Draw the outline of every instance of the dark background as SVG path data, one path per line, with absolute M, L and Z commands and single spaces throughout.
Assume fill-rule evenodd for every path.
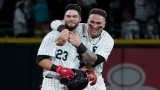
M 36 63 L 36 57 L 37 51 L 39 47 L 39 44 L 4 44 L 0 44 L 0 57 L 1 55 L 0 64 L 0 72 L 1 70 L 0 79 L 1 77 L 0 86 L 0 90 L 39 90 L 39 85 L 41 84 L 42 78 L 42 70 Z

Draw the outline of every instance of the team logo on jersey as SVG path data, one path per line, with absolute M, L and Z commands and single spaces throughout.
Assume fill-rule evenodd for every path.
M 93 46 L 93 50 L 92 50 L 95 54 L 95 52 L 98 47 L 97 46 Z

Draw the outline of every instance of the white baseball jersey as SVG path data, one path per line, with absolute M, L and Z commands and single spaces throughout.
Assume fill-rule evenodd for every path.
M 50 56 L 50 60 L 56 65 L 60 65 L 64 67 L 73 68 L 78 69 L 79 67 L 79 60 L 75 59 L 77 58 L 77 50 L 71 43 L 67 42 L 66 42 L 64 46 L 57 46 L 55 42 L 54 42 L 57 37 L 58 37 L 59 33 L 57 30 L 54 30 L 52 31 L 45 36 L 40 46 L 38 51 L 38 55 L 46 55 Z M 64 85 L 60 84 L 60 81 L 59 80 L 63 77 L 60 77 L 57 73 L 52 71 L 44 70 L 43 73 L 44 78 L 43 81 L 42 86 L 42 90 L 66 90 L 66 87 Z M 53 79 L 45 78 L 45 76 L 52 77 L 53 77 Z
M 109 33 L 103 30 L 102 31 L 100 36 L 96 38 L 92 39 L 88 33 L 87 29 L 88 27 L 89 26 L 85 23 L 80 23 L 77 28 L 76 31 L 80 37 L 83 43 L 88 49 L 96 54 L 98 54 L 104 57 L 107 62 L 108 57 L 110 54 L 112 50 L 114 45 L 114 41 L 112 37 L 109 34 Z M 106 89 L 105 85 L 104 80 L 101 73 L 102 73 L 103 67 L 104 62 L 102 63 L 97 66 L 93 68 L 93 70 L 97 76 L 98 80 L 97 78 L 97 82 L 96 84 L 92 86 L 88 85 L 91 90 L 106 90 Z M 55 20 L 57 21 L 53 21 L 51 24 L 51 28 L 54 29 L 55 29 L 58 27 L 56 26 L 61 24 L 59 23 L 63 21 L 61 21 Z M 54 23 L 58 22 L 58 24 L 57 24 Z M 60 23 L 62 24 L 64 23 Z
M 109 34 L 109 33 L 103 30 L 102 31 L 100 36 L 96 38 L 92 39 L 88 33 L 87 29 L 88 27 L 88 25 L 84 23 L 80 23 L 76 30 L 85 46 L 91 51 L 95 53 L 96 54 L 103 56 L 107 62 L 107 60 L 109 55 L 110 55 L 111 51 L 112 50 L 114 45 L 114 41 L 112 37 Z M 90 87 L 91 89 L 92 90 L 106 90 L 105 84 L 103 78 L 102 79 L 102 74 L 103 66 L 104 62 L 102 63 L 97 66 L 93 68 L 93 70 L 97 76 L 98 77 L 97 82 L 96 84 Z

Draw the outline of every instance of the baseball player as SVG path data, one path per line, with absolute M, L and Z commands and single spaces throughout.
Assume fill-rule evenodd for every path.
M 75 77 L 76 76 L 72 69 L 78 69 L 79 67 L 79 60 L 77 60 L 77 48 L 73 46 L 70 42 L 67 41 L 64 46 L 57 46 L 55 42 L 52 42 L 58 37 L 59 33 L 57 30 L 53 30 L 45 36 L 39 48 L 37 56 L 37 60 L 36 60 L 39 66 L 40 66 L 44 69 L 43 74 L 44 79 L 43 80 L 42 85 L 42 89 L 40 90 L 67 90 L 66 86 L 65 85 L 60 83 L 60 80 L 63 78 L 69 80 Z M 76 31 L 75 30 L 81 20 L 81 16 L 80 18 L 81 13 L 81 9 L 78 5 L 74 4 L 68 4 L 65 9 L 65 13 L 64 20 L 68 21 L 64 24 L 69 28 L 70 32 L 76 33 Z M 96 77 L 93 72 L 88 72 L 88 76 L 94 76 Z M 72 35 L 71 37 L 73 37 Z M 90 75 L 91 74 L 93 75 Z
M 107 59 L 110 54 L 111 50 L 112 50 L 114 45 L 114 41 L 112 37 L 105 31 L 103 29 L 105 26 L 105 20 L 107 16 L 106 12 L 104 10 L 96 8 L 95 8 L 90 11 L 88 20 L 87 24 L 83 23 L 80 23 L 76 30 L 80 37 L 82 41 L 80 43 L 80 49 L 81 49 L 84 51 L 79 53 L 84 61 L 88 63 L 87 64 L 91 65 L 90 69 L 94 70 L 94 71 L 96 74 L 98 79 L 96 84 L 92 86 L 88 85 L 90 88 L 90 90 L 106 90 L 105 84 L 101 74 L 103 69 L 103 65 L 106 60 L 107 62 Z M 68 33 L 65 36 L 64 32 L 65 34 L 67 32 L 67 28 L 65 27 L 64 26 L 61 21 L 58 21 L 54 21 L 51 23 L 51 27 L 52 29 L 56 28 L 60 29 L 61 33 L 58 39 L 61 42 L 57 42 L 57 45 L 63 45 L 66 40 Z M 61 22 L 62 25 L 61 25 L 57 27 L 58 24 L 54 24 L 57 22 L 60 24 L 60 22 Z M 75 45 L 74 37 L 72 41 L 73 42 L 69 41 L 73 44 L 74 43 Z M 74 36 L 74 33 L 70 33 L 73 34 Z M 63 43 L 61 43 L 62 41 Z

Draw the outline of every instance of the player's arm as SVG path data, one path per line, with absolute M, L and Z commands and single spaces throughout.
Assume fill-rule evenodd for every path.
M 78 47 L 78 51 L 79 51 L 81 55 L 83 60 L 84 60 L 91 65 L 93 66 L 91 67 L 94 67 L 100 64 L 105 61 L 105 58 L 102 56 L 94 53 L 87 49 L 83 44 L 82 42 Z
M 75 74 L 74 73 L 71 69 L 67 68 L 65 68 L 59 65 L 59 66 L 56 65 L 51 62 L 49 58 L 51 57 L 47 55 L 38 55 L 36 61 L 38 64 L 40 66 L 44 69 L 46 70 L 53 71 L 58 73 L 62 76 L 68 80 L 70 80 L 70 78 L 74 78 Z
M 77 52 L 82 56 L 82 59 L 94 67 L 105 61 L 105 58 L 103 56 L 96 54 L 95 54 L 86 48 L 86 47 L 81 41 L 77 33 L 70 32 L 69 38 L 69 42 L 73 44 L 72 45 L 76 47 L 77 48 Z
M 79 52 L 79 54 L 81 54 L 83 60 L 84 60 L 90 64 L 94 67 L 98 65 L 107 60 L 108 56 L 109 56 L 114 44 L 114 42 L 112 38 L 108 38 L 105 42 L 104 40 L 105 44 L 104 42 L 96 51 L 96 54 L 87 49 L 83 43 L 80 44 L 77 48 Z
M 55 39 L 56 45 L 61 46 L 63 46 L 68 40 L 69 35 L 69 31 L 65 26 L 63 23 L 63 21 L 59 20 L 54 20 L 53 22 L 52 20 L 50 27 L 51 25 L 52 30 L 56 30 L 60 32 L 60 33 L 56 40 Z
M 51 72 L 51 67 L 53 64 L 50 60 L 49 58 L 51 57 L 47 55 L 38 55 L 36 61 L 38 65 L 42 67 L 42 68 L 46 70 L 50 70 Z
M 55 44 L 52 42 L 51 41 L 55 39 L 56 36 L 54 35 L 53 31 L 49 33 L 43 38 L 43 39 L 38 50 L 37 58 L 36 59 L 36 63 L 41 67 L 44 69 L 49 70 L 51 70 L 51 67 L 53 63 L 51 62 L 50 58 L 52 55 L 54 51 L 55 53 Z M 53 49 L 50 49 L 51 48 Z

